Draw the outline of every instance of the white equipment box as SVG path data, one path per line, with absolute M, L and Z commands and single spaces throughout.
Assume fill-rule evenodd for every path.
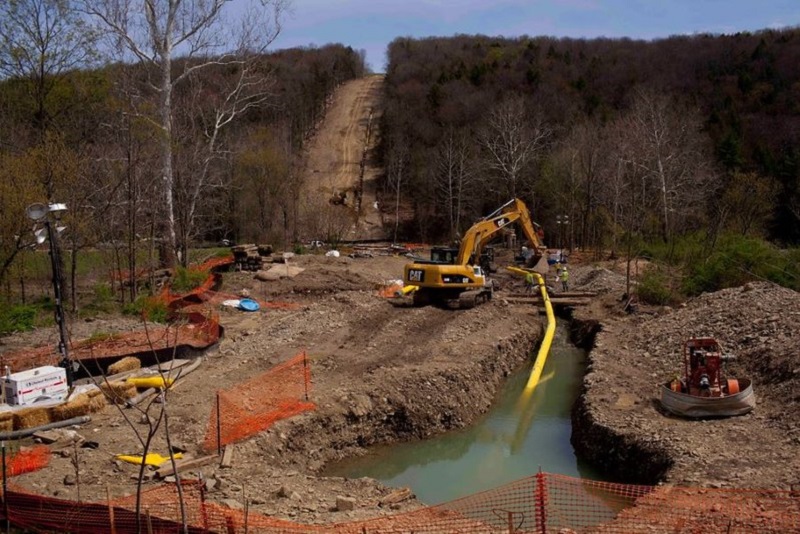
M 65 400 L 68 394 L 68 387 L 66 379 L 66 370 L 60 367 L 52 366 L 43 366 L 29 370 L 7 375 L 4 384 L 6 403 L 10 405 L 28 405 L 40 400 L 56 400 L 61 401 Z

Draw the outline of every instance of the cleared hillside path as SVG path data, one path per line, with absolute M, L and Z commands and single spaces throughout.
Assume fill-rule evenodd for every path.
M 348 212 L 353 222 L 343 239 L 386 239 L 377 205 L 377 179 L 382 171 L 374 163 L 373 150 L 378 138 L 377 130 L 381 112 L 381 105 L 384 77 L 380 75 L 371 75 L 364 78 L 349 81 L 337 89 L 319 129 L 310 142 L 303 171 L 304 193 L 314 198 L 309 204 L 333 206 L 327 201 L 342 192 L 346 192 L 345 205 L 335 205 L 332 209 Z M 367 136 L 367 128 L 370 123 L 370 113 L 372 126 L 365 164 L 363 192 L 360 213 L 357 209 L 355 192 L 359 185 L 361 162 Z

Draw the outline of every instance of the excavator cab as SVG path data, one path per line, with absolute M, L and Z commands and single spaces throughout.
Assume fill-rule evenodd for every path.
M 431 257 L 430 261 L 433 263 L 454 265 L 459 252 L 457 248 L 445 247 L 433 247 L 431 250 Z

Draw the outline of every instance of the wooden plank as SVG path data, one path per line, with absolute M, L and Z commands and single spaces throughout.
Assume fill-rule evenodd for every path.
M 158 478 L 162 478 L 179 473 L 215 462 L 219 458 L 217 454 L 191 459 L 177 460 L 175 463 L 175 469 L 173 469 L 172 463 L 169 462 L 155 472 Z
M 221 468 L 229 468 L 232 466 L 235 448 L 234 444 L 229 444 L 225 446 L 221 460 L 220 465 Z
M 413 494 L 410 488 L 405 487 L 395 491 L 384 497 L 379 501 L 379 506 L 383 507 L 389 505 L 397 503 L 402 502 L 411 498 Z
M 587 305 L 592 301 L 588 298 L 567 298 L 551 297 L 550 300 L 551 304 L 556 305 L 578 306 Z M 529 297 L 525 298 L 521 297 L 507 297 L 505 300 L 511 303 L 518 303 L 523 304 L 527 303 L 537 305 L 543 305 L 542 299 Z

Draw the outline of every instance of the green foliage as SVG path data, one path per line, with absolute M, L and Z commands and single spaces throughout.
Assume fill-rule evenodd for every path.
M 764 240 L 738 235 L 731 235 L 722 237 L 713 251 L 705 258 L 697 257 L 696 261 L 687 265 L 688 273 L 683 284 L 684 291 L 690 295 L 738 286 L 753 280 L 765 280 L 796 289 L 800 289 L 800 281 L 798 277 L 798 261 L 800 254 L 796 249 L 787 253 L 781 251 Z
M 672 303 L 677 300 L 676 296 L 670 288 L 669 279 L 665 272 L 661 269 L 652 266 L 644 272 L 639 281 L 636 291 L 640 301 L 644 303 L 659 305 L 664 305 Z
M 81 307 L 81 314 L 84 316 L 92 316 L 101 313 L 109 313 L 113 312 L 116 306 L 116 301 L 111 288 L 108 284 L 98 283 L 93 287 L 93 294 L 90 301 L 85 304 Z
M 33 329 L 36 324 L 36 320 L 39 309 L 35 306 L 31 305 L 16 305 L 12 306 L 0 306 L 0 334 L 3 335 L 15 332 L 28 331 Z
M 127 305 L 123 308 L 123 313 L 130 315 L 136 315 L 141 317 L 148 321 L 159 323 L 166 323 L 168 317 L 169 311 L 165 302 L 159 299 L 150 296 L 140 295 L 134 302 Z
M 208 276 L 206 272 L 188 268 L 178 267 L 171 282 L 171 288 L 173 291 L 178 293 L 190 291 L 200 286 L 205 281 Z
M 674 266 L 679 266 L 688 264 L 703 256 L 707 252 L 708 244 L 708 239 L 704 232 L 696 232 L 677 237 L 668 243 L 660 239 L 645 243 L 639 242 L 640 251 L 639 256 L 650 260 L 654 260 Z
M 293 252 L 298 255 L 305 254 L 307 253 L 306 247 L 302 244 L 297 242 L 294 246 Z

